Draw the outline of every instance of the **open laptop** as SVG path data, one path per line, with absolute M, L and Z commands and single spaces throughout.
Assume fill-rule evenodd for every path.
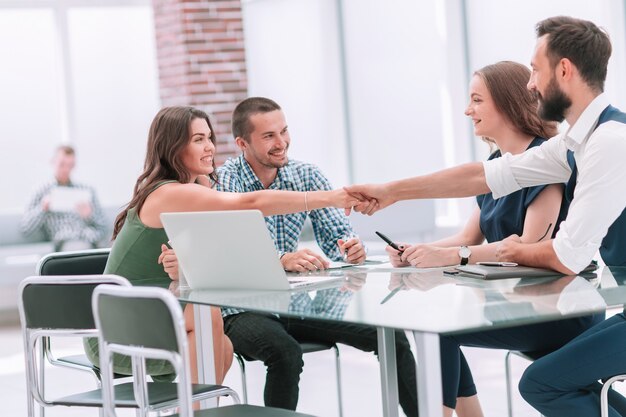
M 243 289 L 266 290 L 287 290 L 311 286 L 320 286 L 345 279 L 341 273 L 326 272 L 327 276 L 309 275 L 295 275 L 288 278 L 280 262 L 275 247 L 260 211 L 256 210 L 236 211 L 185 212 L 175 213 L 162 213 L 160 217 L 171 244 L 176 253 L 185 278 L 192 289 Z

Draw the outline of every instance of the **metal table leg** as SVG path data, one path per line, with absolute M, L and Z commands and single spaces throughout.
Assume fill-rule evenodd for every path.
M 398 406 L 399 402 L 398 397 L 397 372 L 396 365 L 395 338 L 395 334 L 393 329 L 385 328 L 377 328 L 378 338 L 378 352 L 381 376 L 381 385 L 383 409 L 383 416 L 388 417 L 399 417 Z
M 418 389 L 419 413 L 420 416 L 437 417 L 443 417 L 443 411 L 441 369 L 441 365 L 439 345 L 439 335 L 432 333 L 413 332 L 416 346 L 417 385 Z
M 194 314 L 196 341 L 196 348 L 199 383 L 210 384 L 215 384 L 216 380 L 212 334 L 212 325 L 210 307 L 202 305 L 193 304 Z M 217 398 L 212 398 L 201 402 L 202 408 L 217 407 Z

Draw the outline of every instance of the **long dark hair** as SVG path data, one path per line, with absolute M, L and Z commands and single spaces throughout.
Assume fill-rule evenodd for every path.
M 522 64 L 510 61 L 501 61 L 494 64 L 486 66 L 474 73 L 482 79 L 491 95 L 496 107 L 510 122 L 514 127 L 525 134 L 535 137 L 549 138 L 558 134 L 556 123 L 542 120 L 538 114 L 538 100 L 537 95 L 526 88 L 531 74 L 529 69 Z M 494 143 L 491 138 L 482 138 L 487 142 Z
M 115 221 L 112 239 L 115 239 L 124 224 L 129 210 L 135 207 L 138 214 L 148 196 L 160 182 L 167 180 L 175 180 L 181 183 L 189 182 L 190 176 L 181 159 L 181 153 L 190 141 L 190 124 L 195 119 L 204 119 L 207 123 L 211 132 L 210 140 L 216 145 L 216 137 L 208 116 L 205 112 L 191 107 L 176 106 L 163 108 L 159 111 L 153 120 L 149 131 L 146 155 L 143 172 L 138 178 L 134 188 L 132 199 L 125 209 L 118 215 Z M 213 181 L 218 180 L 215 171 L 215 163 L 213 164 L 214 171 L 210 176 Z

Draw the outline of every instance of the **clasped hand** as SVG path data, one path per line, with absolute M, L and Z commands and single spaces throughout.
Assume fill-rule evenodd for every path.
M 401 253 L 389 246 L 385 248 L 390 260 L 392 266 L 397 267 L 412 266 L 422 268 L 427 268 L 453 265 L 457 263 L 459 258 L 455 249 L 422 244 L 411 245 L 407 243 L 399 243 L 399 248 L 403 250 Z
M 388 187 L 384 184 L 364 184 L 362 185 L 352 185 L 344 188 L 345 192 L 360 202 L 353 207 L 355 211 L 367 215 L 371 215 L 380 210 L 396 202 L 392 197 Z
M 178 260 L 174 250 L 169 248 L 164 243 L 160 246 L 162 251 L 158 259 L 158 264 L 163 264 L 164 270 L 172 280 L 177 281 L 179 280 L 179 269 Z
M 517 235 L 511 235 L 500 242 L 496 249 L 495 255 L 498 261 L 507 262 L 516 262 L 516 252 L 519 247 L 522 243 L 521 238 Z
M 281 264 L 286 271 L 297 272 L 315 271 L 327 269 L 330 264 L 323 256 L 309 249 L 302 249 L 295 252 L 289 252 L 284 254 L 281 258 Z M 363 263 L 366 257 L 366 251 L 361 241 L 357 238 L 352 238 L 345 241 L 340 238 L 337 242 L 338 247 L 341 254 L 346 254 L 346 262 L 354 264 L 358 264 Z

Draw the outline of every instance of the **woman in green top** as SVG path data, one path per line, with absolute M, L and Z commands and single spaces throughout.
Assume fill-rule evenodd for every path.
M 207 114 L 197 109 L 189 107 L 170 107 L 160 110 L 150 126 L 144 170 L 137 180 L 131 201 L 116 219 L 113 234 L 114 241 L 106 267 L 105 272 L 124 276 L 132 282 L 148 278 L 162 278 L 165 284 L 171 279 L 157 262 L 161 253 L 161 245 L 168 241 L 160 219 L 160 214 L 164 212 L 178 212 L 247 209 L 260 209 L 264 216 L 290 213 L 327 207 L 344 208 L 348 211 L 360 202 L 342 190 L 307 192 L 309 193 L 268 190 L 248 193 L 235 193 L 219 192 L 198 183 L 209 177 L 216 181 L 214 158 L 216 138 Z M 221 383 L 232 362 L 233 354 L 232 344 L 223 331 L 223 324 L 219 309 L 213 308 L 212 313 L 213 335 L 217 382 Z M 193 309 L 187 305 L 184 310 L 192 365 L 193 380 L 197 382 L 197 374 Z M 150 375 L 169 374 L 169 367 L 153 366 L 148 369 Z M 116 372 L 127 373 L 123 361 L 115 361 L 114 368 Z M 95 360 L 96 352 L 92 351 L 90 357 Z

